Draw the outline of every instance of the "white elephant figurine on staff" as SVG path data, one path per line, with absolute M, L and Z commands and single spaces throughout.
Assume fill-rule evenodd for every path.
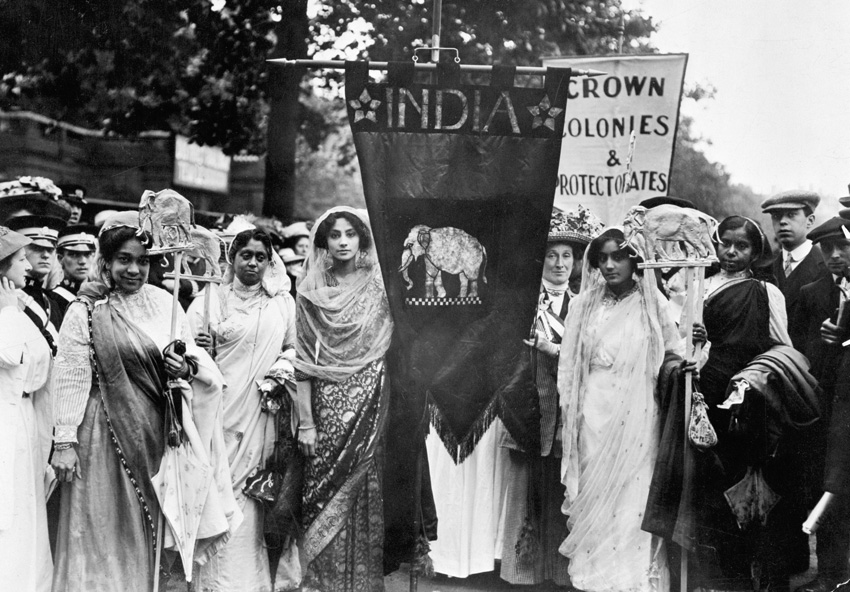
M 223 239 L 210 230 L 200 226 L 196 226 L 190 229 L 192 248 L 185 251 L 188 255 L 203 259 L 205 266 L 204 277 L 214 279 L 221 279 L 221 273 L 219 265 L 219 261 L 221 257 L 221 247 L 224 243 Z M 183 274 L 192 275 L 192 271 L 189 267 L 188 259 L 183 258 Z
M 460 229 L 449 227 L 433 229 L 424 225 L 414 226 L 405 241 L 400 269 L 409 291 L 414 283 L 410 280 L 408 268 L 413 261 L 424 255 L 426 276 L 425 285 L 426 298 L 434 298 L 435 290 L 438 298 L 446 298 L 446 292 L 442 281 L 441 272 L 459 275 L 460 283 L 459 297 L 477 297 L 479 276 L 486 283 L 484 272 L 486 268 L 486 250 L 477 239 Z
M 142 195 L 139 208 L 140 214 L 140 230 L 150 230 L 153 240 L 153 248 L 187 246 L 192 243 L 191 229 L 194 225 L 194 207 L 190 201 L 172 189 L 167 189 L 157 192 L 146 190 Z
M 650 209 L 640 206 L 634 206 L 627 212 L 624 222 L 625 243 L 636 249 L 647 262 L 657 259 L 661 261 L 670 261 L 674 260 L 663 246 L 664 242 L 677 243 L 684 247 L 684 254 L 687 259 L 692 259 L 695 255 L 702 259 L 717 260 L 711 238 L 717 228 L 717 221 L 712 217 L 697 210 L 668 204 L 664 204 Z

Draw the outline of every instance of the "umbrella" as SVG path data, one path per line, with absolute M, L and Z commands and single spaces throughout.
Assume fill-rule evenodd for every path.
M 174 545 L 180 553 L 187 581 L 191 581 L 195 546 L 202 515 L 213 479 L 213 470 L 208 460 L 197 429 L 188 414 L 184 413 L 184 428 L 187 440 L 176 447 L 167 446 L 159 470 L 152 480 L 163 513 L 167 522 Z

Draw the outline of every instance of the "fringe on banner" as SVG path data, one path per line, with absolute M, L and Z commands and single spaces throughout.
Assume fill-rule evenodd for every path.
M 482 437 L 486 433 L 494 419 L 499 415 L 499 396 L 494 396 L 480 416 L 475 421 L 463 439 L 459 441 L 444 419 L 441 412 L 429 395 L 428 400 L 428 411 L 431 424 L 440 438 L 456 465 L 462 463 L 473 451 Z
M 413 562 L 411 566 L 411 573 L 419 577 L 431 578 L 435 577 L 435 573 L 433 561 L 429 554 L 431 549 L 429 541 L 423 534 L 419 534 L 416 544 Z

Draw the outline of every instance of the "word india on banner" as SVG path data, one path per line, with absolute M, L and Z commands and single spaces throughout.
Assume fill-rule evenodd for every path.
M 555 206 L 566 210 L 573 209 L 579 204 L 588 207 L 609 224 L 620 224 L 627 210 L 646 198 L 668 194 L 681 97 L 688 54 L 654 54 L 650 55 L 621 55 L 544 58 L 543 65 L 577 68 L 591 68 L 606 72 L 605 76 L 571 79 L 569 89 L 570 113 L 565 122 L 558 181 L 555 196 Z M 627 163 L 630 139 L 633 133 L 636 139 L 633 158 L 627 172 Z
M 393 401 L 404 401 L 405 407 L 424 409 L 426 400 L 432 423 L 449 453 L 459 462 L 469 454 L 497 415 L 508 425 L 519 420 L 539 424 L 539 416 L 505 419 L 503 400 L 524 397 L 534 386 L 524 344 L 536 307 L 549 221 L 551 216 L 571 73 L 570 69 L 550 68 L 539 88 L 514 86 L 515 68 L 494 66 L 488 85 L 461 84 L 457 64 L 439 64 L 436 84 L 417 83 L 413 63 L 391 63 L 385 81 L 370 81 L 365 62 L 349 62 L 346 68 L 346 105 L 361 169 L 367 206 L 396 333 L 387 363 Z

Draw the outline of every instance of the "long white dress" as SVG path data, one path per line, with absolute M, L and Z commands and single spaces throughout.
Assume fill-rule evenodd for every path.
M 197 586 L 206 592 L 267 592 L 273 589 L 263 529 L 263 509 L 258 501 L 248 498 L 242 491 L 249 474 L 271 456 L 276 436 L 274 416 L 261 411 L 260 385 L 266 377 L 283 379 L 288 371 L 291 378 L 295 339 L 295 304 L 289 293 L 283 289 L 272 296 L 259 283 L 252 288 L 243 286 L 235 279 L 211 294 L 210 327 L 216 341 L 215 359 L 227 383 L 224 393 L 224 436 L 230 466 L 233 494 L 244 515 L 244 520 L 228 542 L 208 563 L 197 570 Z M 196 299 L 189 308 L 188 316 L 192 332 L 195 336 L 203 330 L 203 299 Z
M 570 531 L 560 550 L 570 561 L 569 572 L 573 587 L 591 592 L 663 591 L 669 588 L 669 576 L 662 541 L 641 529 L 658 443 L 659 412 L 654 400 L 654 389 L 660 362 L 646 352 L 651 348 L 647 310 L 641 289 L 634 290 L 620 299 L 607 292 L 587 313 L 583 326 L 578 318 L 581 305 L 571 307 L 565 334 L 580 334 L 581 369 L 571 389 L 558 376 L 562 399 L 572 395 L 572 416 L 566 408 L 567 424 L 572 424 L 577 436 L 563 435 L 575 444 L 570 455 L 572 463 L 565 461 L 567 497 L 564 507 Z M 664 350 L 682 354 L 682 343 L 667 311 L 657 317 Z M 562 350 L 562 355 L 573 355 L 570 350 Z
M 48 538 L 44 483 L 47 461 L 39 444 L 39 436 L 32 395 L 23 398 L 23 393 L 35 393 L 47 382 L 51 361 L 51 353 L 46 342 L 35 326 L 19 307 L 9 306 L 0 310 L 0 580 L 4 585 L 23 592 L 50 591 L 53 567 Z
M 432 488 L 438 520 L 438 540 L 431 542 L 431 555 L 436 573 L 465 578 L 472 574 L 494 571 L 496 560 L 501 559 L 502 526 L 502 514 L 507 483 L 503 479 L 509 462 L 507 449 L 500 448 L 501 434 L 505 429 L 500 419 L 496 418 L 482 437 L 473 451 L 461 464 L 456 465 L 433 429 L 426 440 Z

